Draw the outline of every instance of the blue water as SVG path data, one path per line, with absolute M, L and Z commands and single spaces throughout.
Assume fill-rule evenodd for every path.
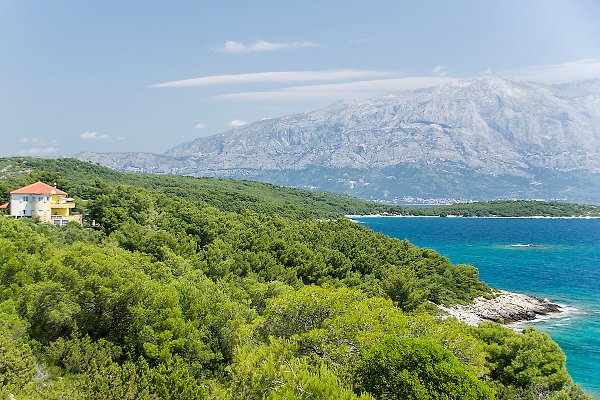
M 455 218 L 366 218 L 357 218 L 358 222 L 372 229 L 400 239 L 407 239 L 418 246 L 432 248 L 448 258 L 454 263 L 464 263 L 476 266 L 479 270 L 481 279 L 491 286 L 517 292 L 531 294 L 573 307 L 580 310 L 557 319 L 550 319 L 533 323 L 535 327 L 548 333 L 561 347 L 567 355 L 567 368 L 576 383 L 580 384 L 589 393 L 600 398 L 600 219 L 511 219 Z M 532 247 L 513 247 L 514 244 L 532 244 Z

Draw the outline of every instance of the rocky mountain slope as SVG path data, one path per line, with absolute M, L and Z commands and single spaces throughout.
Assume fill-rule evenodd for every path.
M 486 77 L 457 81 L 431 88 L 398 92 L 367 101 L 344 101 L 314 112 L 261 121 L 226 132 L 179 145 L 160 155 L 134 153 L 122 154 L 82 153 L 77 158 L 93 161 L 121 170 L 208 176 L 242 177 L 290 185 L 345 192 L 363 197 L 392 200 L 403 197 L 492 198 L 496 197 L 561 198 L 578 201 L 600 202 L 600 81 L 596 80 L 551 86 L 499 78 Z

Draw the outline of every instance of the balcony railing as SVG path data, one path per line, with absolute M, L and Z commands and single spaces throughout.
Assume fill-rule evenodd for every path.
M 73 221 L 81 223 L 82 221 L 82 215 L 73 215 L 67 216 L 55 215 L 51 215 L 51 222 L 57 225 L 64 225 L 68 223 L 69 222 Z

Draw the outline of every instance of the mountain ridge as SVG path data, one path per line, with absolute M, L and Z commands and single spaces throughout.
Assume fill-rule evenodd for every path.
M 435 87 L 397 92 L 365 101 L 341 101 L 317 111 L 260 121 L 222 133 L 178 145 L 159 155 L 140 153 L 107 154 L 81 153 L 76 158 L 97 162 L 118 170 L 202 176 L 242 177 L 295 186 L 326 189 L 337 181 L 345 181 L 342 187 L 332 189 L 362 197 L 383 199 L 405 195 L 421 196 L 418 190 L 400 192 L 386 189 L 384 181 L 373 176 L 386 171 L 398 181 L 407 169 L 415 168 L 419 175 L 432 176 L 434 183 L 450 176 L 465 187 L 467 178 L 488 180 L 501 177 L 520 182 L 509 184 L 500 197 L 513 196 L 521 191 L 526 199 L 541 195 L 552 198 L 598 202 L 594 191 L 600 191 L 600 83 L 597 79 L 551 86 L 502 78 L 485 77 L 455 81 Z M 545 176 L 560 174 L 559 180 L 585 180 L 594 187 L 592 198 L 583 198 L 582 187 L 557 186 Z M 356 181 L 380 188 L 364 194 L 356 191 Z M 453 197 L 451 187 L 428 192 L 434 197 Z M 486 189 L 478 193 L 472 190 L 463 194 L 486 200 L 491 197 Z M 314 170 L 325 170 L 330 177 L 326 182 L 315 175 Z

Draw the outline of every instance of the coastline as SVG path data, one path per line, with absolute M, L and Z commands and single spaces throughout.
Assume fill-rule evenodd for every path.
M 561 318 L 568 314 L 577 313 L 578 309 L 567 305 L 556 303 L 534 296 L 497 289 L 495 298 L 489 299 L 482 297 L 475 298 L 473 304 L 463 305 L 454 304 L 447 307 L 440 305 L 436 306 L 445 313 L 442 318 L 453 317 L 460 321 L 474 326 L 487 321 L 498 322 L 516 329 L 515 324 L 525 323 L 545 320 L 553 318 Z M 484 216 L 464 216 L 450 215 L 446 217 L 435 216 L 375 214 L 371 215 L 345 215 L 349 220 L 360 225 L 364 222 L 353 218 L 446 218 L 489 219 L 567 219 L 573 220 L 592 219 L 600 219 L 600 216 L 522 216 L 518 217 Z M 510 247 L 540 247 L 532 244 L 511 244 Z
M 427 216 L 425 215 L 392 215 L 380 214 L 358 215 L 348 215 L 344 216 L 349 219 L 356 218 L 454 218 L 477 219 L 600 219 L 600 216 L 472 216 L 452 215 L 448 215 L 444 217 L 436 215 Z
M 474 326 L 486 321 L 499 322 L 505 325 L 509 325 L 537 320 L 541 317 L 546 318 L 554 318 L 563 316 L 565 313 L 576 311 L 571 307 L 555 303 L 533 296 L 502 290 L 500 290 L 498 295 L 492 299 L 486 299 L 482 297 L 476 298 L 473 304 L 465 305 L 452 305 L 448 307 L 438 305 L 439 309 L 445 312 L 444 318 L 453 317 L 460 321 L 468 324 Z
M 567 354 L 569 372 L 575 381 L 600 398 L 599 351 L 600 332 L 598 290 L 595 260 L 599 259 L 600 248 L 595 245 L 600 227 L 598 219 L 563 218 L 552 221 L 548 218 L 534 219 L 489 219 L 428 220 L 417 217 L 399 218 L 386 217 L 384 212 L 382 218 L 363 218 L 356 216 L 355 223 L 399 239 L 406 239 L 420 247 L 426 247 L 436 250 L 456 263 L 466 263 L 476 266 L 481 272 L 480 278 L 492 287 L 535 296 L 561 306 L 559 312 L 541 313 L 516 321 L 505 321 L 504 327 L 517 333 L 531 328 L 547 333 Z M 481 316 L 476 312 L 456 317 L 437 310 L 437 319 L 449 318 L 461 320 L 471 325 L 477 325 L 490 320 Z M 530 244 L 534 245 L 523 249 L 513 248 L 512 244 Z

